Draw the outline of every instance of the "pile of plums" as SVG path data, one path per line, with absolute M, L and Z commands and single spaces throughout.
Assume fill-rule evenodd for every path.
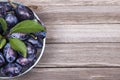
M 0 49 L 0 74 L 6 77 L 13 77 L 18 75 L 22 73 L 24 69 L 22 68 L 27 67 L 31 67 L 35 62 L 37 58 L 36 57 L 37 51 L 43 47 L 43 39 L 45 38 L 46 34 L 46 32 L 38 32 L 36 33 L 32 33 L 28 34 L 22 33 L 14 33 L 9 36 L 9 37 L 13 38 L 17 38 L 21 40 L 26 44 L 27 50 L 27 57 L 25 58 L 18 52 L 12 49 L 12 47 L 11 47 L 9 42 L 8 41 L 2 49 Z M 0 2 L 0 17 L 4 18 L 6 20 L 8 29 L 7 29 L 8 31 L 18 23 L 25 20 L 33 20 L 38 21 L 35 16 L 31 9 L 30 9 L 27 7 L 23 5 L 14 3 L 12 3 L 16 6 L 12 6 L 9 2 Z M 3 35 L 2 25 L 0 23 L 0 34 Z

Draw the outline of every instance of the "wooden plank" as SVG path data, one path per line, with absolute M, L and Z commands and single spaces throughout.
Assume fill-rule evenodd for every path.
M 113 67 L 120 67 L 120 43 L 79 43 L 77 44 L 48 44 L 46 45 L 46 49 L 42 58 L 36 67 L 107 67 L 105 66 L 110 67 L 108 66 Z
M 40 68 L 35 69 L 37 68 L 34 69 L 26 75 L 19 78 L 13 79 L 10 80 L 119 80 L 120 78 L 120 68 L 51 68 L 53 69 L 49 68 L 44 68 L 40 69 Z
M 93 6 L 98 6 L 98 5 L 102 6 L 106 5 L 107 6 L 111 6 L 118 5 L 119 6 L 120 5 L 120 1 L 118 0 L 24 0 L 26 1 L 22 0 L 19 0 L 19 2 L 20 2 L 24 4 L 31 5 L 29 4 L 36 5 L 77 5 L 84 6 L 88 5 Z M 18 2 L 18 0 L 13 0 L 17 2 Z
M 47 37 L 47 43 L 72 43 L 87 42 L 120 42 L 120 25 L 118 24 L 93 24 L 89 25 L 46 25 L 48 34 Z
M 39 16 L 44 23 L 47 24 L 74 24 L 76 25 L 81 24 L 85 24 L 100 23 L 112 23 L 110 24 L 115 23 L 113 24 L 118 23 L 120 23 L 120 14 L 119 16 L 120 10 L 120 6 L 81 6 L 83 7 L 79 6 L 44 6 L 42 7 L 37 7 L 39 8 L 35 10 L 34 8 L 34 10 Z
M 33 3 L 31 4 L 36 3 L 33 5 L 28 5 L 34 8 L 33 10 L 38 14 L 41 19 L 46 24 L 78 24 L 76 25 L 81 24 L 99 23 L 120 23 L 120 6 L 106 6 L 108 5 L 102 6 L 104 5 L 100 6 L 93 6 L 85 5 L 87 6 L 73 5 L 43 5 L 45 4 L 41 5 L 37 5 L 38 2 L 38 4 L 41 2 L 37 1 L 34 1 L 35 0 L 31 1 L 25 1 L 30 3 L 27 4 Z M 47 0 L 49 4 L 53 2 L 55 1 Z M 61 2 L 60 0 L 57 0 L 57 3 Z M 70 0 L 70 2 L 76 2 L 71 0 Z M 62 2 L 63 3 L 65 4 L 65 1 Z M 80 1 L 78 0 L 78 1 L 76 3 Z M 119 3 L 118 0 L 117 2 Z

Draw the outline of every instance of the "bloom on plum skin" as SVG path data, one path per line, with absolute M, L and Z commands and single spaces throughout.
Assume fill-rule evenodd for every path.
M 10 63 L 8 64 L 4 67 L 2 67 L 1 72 L 4 76 L 11 77 L 16 76 L 20 74 L 22 70 L 22 68 L 19 64 L 15 63 Z
M 34 15 L 32 11 L 27 7 L 22 5 L 18 5 L 16 9 L 15 8 L 15 12 L 17 16 L 20 21 L 23 20 L 33 20 L 34 19 Z
M 9 36 L 12 38 L 17 38 L 21 40 L 25 40 L 29 38 L 28 34 L 22 33 L 14 33 Z
M 4 48 L 3 50 L 4 54 L 4 56 L 7 62 L 11 63 L 15 61 L 17 57 L 17 52 L 14 51 L 11 47 L 9 43 L 7 43 Z
M 13 7 L 9 4 L 11 3 L 4 2 L 4 8 L 6 12 L 11 11 L 12 11 Z
M 35 39 L 32 37 L 30 37 L 27 41 L 32 44 L 35 48 L 42 48 L 43 44 L 40 40 Z
M 10 14 L 10 13 L 6 15 L 5 18 L 6 21 L 8 25 L 9 30 L 10 29 L 17 24 L 18 20 L 16 16 L 14 14 Z
M 23 66 L 29 65 L 32 61 L 33 62 L 36 57 L 35 54 L 37 51 L 36 50 L 30 43 L 26 42 L 27 48 L 27 58 L 22 57 L 18 57 L 16 61 L 18 63 Z
M 43 39 L 46 37 L 46 32 L 38 32 L 34 34 L 38 37 L 38 38 Z

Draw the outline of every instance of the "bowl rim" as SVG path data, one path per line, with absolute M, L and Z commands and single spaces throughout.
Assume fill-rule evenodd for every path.
M 46 36 L 43 40 L 43 44 L 40 54 L 37 59 L 35 63 L 28 69 L 24 72 L 16 76 L 12 77 L 0 77 L 0 79 L 10 79 L 17 78 L 27 73 L 31 70 L 34 68 L 32 67 L 35 67 L 42 57 L 43 53 L 44 53 L 46 41 Z M 45 27 L 45 25 L 44 24 L 34 11 L 31 12 L 33 12 L 35 17 L 36 17 L 36 19 L 40 21 L 42 26 Z M 0 0 L 0 2 L 7 2 L 9 0 Z M 20 4 L 22 3 L 15 2 L 15 3 Z

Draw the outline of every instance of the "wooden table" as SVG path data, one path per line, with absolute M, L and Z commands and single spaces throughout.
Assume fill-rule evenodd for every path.
M 120 0 L 20 0 L 20 2 L 29 6 L 36 12 L 45 24 L 47 28 L 47 39 L 46 48 L 43 56 L 40 62 L 27 74 L 21 77 L 16 79 L 11 79 L 14 80 L 120 80 Z M 17 1 L 19 0 L 14 0 Z

